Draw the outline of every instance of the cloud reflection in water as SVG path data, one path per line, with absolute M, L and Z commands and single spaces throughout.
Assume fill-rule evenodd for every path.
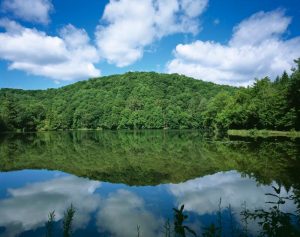
M 51 180 L 43 182 L 39 182 L 27 185 L 21 188 L 13 189 L 9 189 L 8 192 L 9 197 L 0 201 L 0 226 L 5 226 L 6 228 L 5 236 L 14 236 L 22 232 L 43 226 L 46 221 L 49 211 L 55 210 L 56 216 L 56 220 L 60 220 L 63 216 L 64 212 L 71 203 L 75 206 L 77 210 L 74 222 L 74 228 L 84 228 L 88 223 L 90 219 L 90 215 L 98 206 L 100 201 L 100 197 L 94 193 L 96 189 L 100 187 L 100 182 L 95 181 L 91 181 L 73 176 L 63 177 L 55 178 Z
M 270 207 L 266 202 L 271 200 L 264 194 L 268 192 L 273 192 L 272 187 L 265 185 L 258 185 L 254 179 L 243 177 L 236 171 L 229 171 L 214 174 L 177 184 L 171 184 L 147 187 L 147 194 L 140 192 L 145 187 L 132 187 L 123 185 L 115 190 L 116 184 L 108 184 L 109 189 L 107 194 L 100 182 L 77 177 L 72 175 L 61 177 L 55 177 L 49 180 L 27 184 L 20 188 L 8 189 L 7 196 L 0 200 L 0 226 L 7 228 L 1 236 L 15 236 L 25 231 L 43 227 L 46 221 L 49 211 L 55 210 L 57 220 L 61 220 L 64 212 L 72 202 L 76 209 L 74 224 L 74 230 L 89 228 L 88 224 L 95 220 L 95 228 L 101 233 L 109 233 L 114 236 L 135 236 L 137 232 L 137 226 L 140 226 L 141 236 L 150 237 L 160 235 L 165 221 L 172 211 L 164 213 L 163 208 L 159 210 L 149 210 L 147 206 L 161 206 L 166 197 L 171 206 L 179 206 L 185 203 L 185 210 L 200 216 L 208 214 L 215 215 L 218 209 L 218 202 L 222 197 L 222 207 L 226 207 L 231 203 L 237 221 L 241 222 L 239 214 L 241 210 L 243 201 L 247 203 L 247 207 L 251 210 Z M 296 208 L 292 202 L 287 202 L 281 210 L 285 212 L 293 212 Z M 197 230 L 201 224 L 197 218 L 190 225 Z M 287 191 L 283 189 L 281 195 L 286 195 Z M 160 202 L 154 205 L 149 200 Z M 254 226 L 248 226 L 254 230 L 258 228 Z M 150 198 L 159 194 L 159 198 Z

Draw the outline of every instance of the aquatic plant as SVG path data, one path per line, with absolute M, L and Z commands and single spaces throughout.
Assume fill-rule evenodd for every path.
M 72 224 L 75 213 L 75 209 L 73 205 L 71 204 L 69 208 L 68 208 L 64 214 L 63 225 L 63 236 L 66 237 L 71 237 L 72 233 Z
M 55 211 L 53 211 L 49 213 L 48 216 L 48 220 L 46 224 L 46 237 L 53 237 L 53 233 L 55 218 Z
M 187 215 L 183 213 L 184 207 L 184 205 L 182 205 L 179 210 L 175 208 L 173 208 L 174 212 L 174 226 L 175 236 L 182 237 L 186 237 L 186 235 L 185 231 L 187 231 L 194 235 L 194 236 L 198 236 L 197 235 L 192 229 L 191 230 L 188 226 L 184 225 L 184 221 L 188 219 L 188 215 Z
M 262 228 L 259 234 L 261 236 L 280 237 L 280 236 L 284 237 L 288 235 L 289 237 L 295 236 L 295 237 L 300 235 L 299 229 L 293 223 L 293 217 L 296 217 L 296 215 L 291 213 L 281 211 L 281 205 L 285 204 L 287 200 L 293 200 L 293 196 L 291 195 L 286 196 L 282 197 L 281 194 L 281 185 L 277 186 L 279 187 L 271 186 L 276 193 L 267 193 L 264 195 L 270 196 L 276 198 L 276 201 L 271 201 L 265 202 L 273 205 L 269 209 L 265 210 L 266 209 L 257 209 L 253 211 L 246 210 L 242 213 L 246 218 L 254 221 L 258 220 L 257 224 L 258 223 Z

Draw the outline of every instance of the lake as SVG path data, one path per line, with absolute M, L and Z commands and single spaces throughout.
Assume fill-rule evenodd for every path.
M 262 233 L 292 236 L 299 234 L 300 181 L 300 140 L 285 138 L 263 138 L 213 137 L 198 131 L 157 131 L 94 131 L 50 132 L 15 134 L 2 134 L 0 138 L 0 236 L 62 236 L 67 224 L 67 215 L 71 210 L 75 210 L 68 233 L 74 236 L 139 236 L 143 237 L 160 236 L 194 236 L 194 232 L 199 236 L 257 236 Z M 52 220 L 49 216 L 53 211 Z

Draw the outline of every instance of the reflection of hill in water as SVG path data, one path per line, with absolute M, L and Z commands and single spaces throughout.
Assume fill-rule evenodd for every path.
M 108 131 L 92 132 L 51 132 L 34 134 L 11 134 L 1 138 L 0 142 L 0 171 L 7 171 L 25 169 L 40 169 L 59 170 L 92 179 L 117 183 L 125 183 L 131 185 L 154 185 L 162 183 L 175 183 L 217 172 L 235 169 L 245 174 L 252 175 L 261 183 L 268 183 L 274 180 L 289 186 L 297 181 L 296 171 L 300 169 L 299 150 L 299 143 L 288 140 L 278 142 L 274 140 L 269 141 L 263 140 L 249 142 L 231 141 L 227 139 L 215 141 L 209 140 L 196 131 L 154 131 L 132 132 L 121 131 L 117 132 Z

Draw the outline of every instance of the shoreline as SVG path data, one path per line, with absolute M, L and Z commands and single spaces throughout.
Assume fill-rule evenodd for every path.
M 240 129 L 242 130 L 234 129 L 229 129 L 226 133 L 230 136 L 250 137 L 300 137 L 300 131 L 282 131 L 272 130 L 268 130 L 246 129 Z
M 300 131 L 291 130 L 291 131 L 268 130 L 264 129 L 259 130 L 255 129 L 230 129 L 226 131 L 226 130 L 222 131 L 223 135 L 233 136 L 244 137 L 282 137 L 299 138 L 300 136 Z M 76 129 L 68 129 L 48 130 L 26 131 L 19 131 L 21 130 L 13 131 L 0 131 L 0 134 L 17 133 L 15 134 L 34 133 L 54 132 L 87 131 L 140 131 L 186 131 L 184 132 L 191 131 L 201 131 L 205 133 L 210 133 L 214 134 L 216 131 L 208 129 L 167 129 L 161 128 L 157 129 L 103 129 L 99 128 L 95 129 L 80 128 Z

